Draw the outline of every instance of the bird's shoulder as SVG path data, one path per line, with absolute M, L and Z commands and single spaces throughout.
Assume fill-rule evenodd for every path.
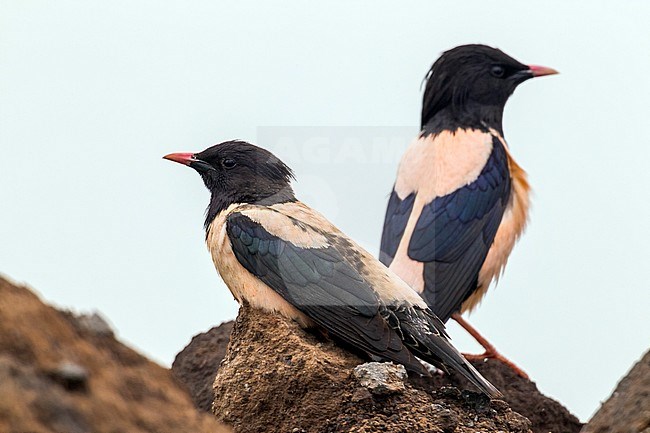
M 226 219 L 231 228 L 238 226 L 247 231 L 249 236 L 257 236 L 273 242 L 290 245 L 292 250 L 300 255 L 312 257 L 309 250 L 321 250 L 318 260 L 340 261 L 345 263 L 349 273 L 366 282 L 383 302 L 401 304 L 415 305 L 426 308 L 424 301 L 396 275 L 382 264 L 372 255 L 336 227 L 322 215 L 303 203 L 297 202 L 277 204 L 269 206 L 245 205 L 233 208 Z
M 430 201 L 436 197 L 444 196 L 473 181 L 478 177 L 491 155 L 496 140 L 503 140 L 495 135 L 496 131 L 479 129 L 464 129 L 460 128 L 455 130 L 444 130 L 434 134 L 421 134 L 409 145 L 400 162 L 395 185 L 395 191 L 402 200 L 414 191 L 426 201 Z
M 223 223 L 232 223 L 242 215 L 262 228 L 271 236 L 299 247 L 306 248 L 326 248 L 332 245 L 331 238 L 340 233 L 332 224 L 319 213 L 302 203 L 296 201 L 265 206 L 261 205 L 245 204 L 234 207 L 224 215 Z

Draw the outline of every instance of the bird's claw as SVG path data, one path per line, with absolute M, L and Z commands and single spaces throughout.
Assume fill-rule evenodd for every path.
M 484 361 L 487 359 L 494 359 L 499 361 L 506 365 L 510 368 L 518 375 L 526 380 L 530 380 L 528 375 L 519 367 L 507 358 L 498 352 L 494 351 L 486 351 L 482 354 L 467 354 L 463 353 L 463 356 L 469 361 Z

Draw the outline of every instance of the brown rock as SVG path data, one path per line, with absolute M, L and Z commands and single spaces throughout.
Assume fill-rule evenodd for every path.
M 170 371 L 152 362 L 117 341 L 110 332 L 97 332 L 89 328 L 85 322 L 80 323 L 73 314 L 61 312 L 45 304 L 27 288 L 17 286 L 0 277 L 0 432 L 64 432 L 68 433 L 103 432 L 227 432 L 213 418 L 197 411 L 183 387 L 174 379 Z
M 220 364 L 225 355 L 233 326 L 233 322 L 226 322 L 194 337 L 188 346 L 176 356 L 172 366 L 172 371 L 177 378 L 188 387 L 192 396 L 195 406 L 204 411 L 210 412 L 213 399 L 213 383 Z
M 301 329 L 298 325 L 279 316 L 266 314 L 243 306 L 234 327 L 227 353 L 214 382 L 215 399 L 213 409 L 218 419 L 233 426 L 235 432 L 365 432 L 530 432 L 530 422 L 503 403 L 495 405 L 481 394 L 467 391 L 447 390 L 429 391 L 411 383 L 406 383 L 404 391 L 385 395 L 360 396 L 360 383 L 352 372 L 363 360 L 329 341 L 325 341 Z
M 582 433 L 650 433 L 650 350 L 633 367 L 630 371 L 618 384 L 612 395 L 601 407 L 583 429 Z
M 499 362 L 490 361 L 473 363 L 481 373 L 503 392 L 508 403 L 503 408 L 511 407 L 515 411 L 528 418 L 532 424 L 532 430 L 536 433 L 578 433 L 583 424 L 558 402 L 541 394 L 534 383 L 515 375 L 511 369 Z M 194 338 L 192 344 L 183 351 L 183 356 L 199 360 L 207 358 L 210 353 L 214 354 L 210 361 L 202 364 L 199 369 L 207 374 L 199 374 L 193 377 L 190 372 L 176 372 L 176 361 L 173 368 L 176 373 L 190 388 L 207 390 L 212 384 L 225 350 L 226 343 L 219 349 L 214 348 L 217 341 L 225 341 L 223 337 L 230 334 L 232 321 L 210 331 L 207 341 L 212 343 L 203 346 L 204 338 Z M 443 391 L 456 398 L 460 398 L 460 393 L 456 387 L 473 389 L 462 377 L 453 374 L 449 376 L 426 378 L 411 375 L 410 383 L 430 393 L 441 392 L 440 388 L 444 386 L 454 386 Z M 357 388 L 353 393 L 351 398 L 354 403 L 373 398 L 367 388 Z M 191 364 L 182 363 L 178 367 L 191 367 Z M 491 405 L 498 406 L 501 402 L 495 401 Z M 201 398 L 205 397 L 207 391 L 203 391 Z M 198 379 L 200 383 L 191 382 Z M 203 405 L 204 409 L 210 405 Z
M 367 389 L 373 394 L 380 395 L 384 395 L 402 392 L 406 389 L 405 384 L 407 377 L 407 372 L 404 366 L 387 362 L 369 362 L 356 366 L 353 370 L 353 375 L 362 387 Z

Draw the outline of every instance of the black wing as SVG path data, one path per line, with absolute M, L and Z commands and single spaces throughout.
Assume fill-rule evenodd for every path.
M 412 210 L 416 194 L 412 193 L 402 200 L 398 197 L 397 193 L 393 190 L 389 199 L 386 212 L 381 241 L 379 259 L 385 266 L 390 266 L 396 253 Z
M 335 337 L 360 349 L 388 360 L 400 363 L 410 370 L 427 375 L 427 371 L 413 354 L 442 368 L 446 365 L 455 369 L 491 397 L 497 397 L 501 394 L 474 369 L 448 341 L 444 324 L 428 310 L 410 305 L 387 305 L 379 299 L 377 294 L 356 268 L 340 252 L 350 249 L 348 259 L 354 262 L 360 262 L 357 251 L 353 250 L 347 239 L 329 235 L 337 247 L 303 248 L 270 233 L 261 224 L 240 213 L 233 213 L 228 217 L 226 229 L 235 256 L 245 268 Z M 293 224 L 299 229 L 328 237 L 326 233 L 320 232 L 293 219 Z
M 447 321 L 452 314 L 460 309 L 461 305 L 477 287 L 478 274 L 492 244 L 510 197 L 511 183 L 506 152 L 500 140 L 494 137 L 492 152 L 478 178 L 473 182 L 447 195 L 435 199 L 424 207 L 415 227 L 409 244 L 408 253 L 410 258 L 424 263 L 424 279 L 425 285 L 423 296 L 435 314 L 443 321 Z
M 411 370 L 426 375 L 426 370 L 404 345 L 400 337 L 380 313 L 386 308 L 379 300 L 376 293 L 360 274 L 342 256 L 335 247 L 313 248 L 303 248 L 268 232 L 263 225 L 240 213 L 233 213 L 228 217 L 226 230 L 234 253 L 241 265 L 279 294 L 287 301 L 328 331 L 333 336 L 367 352 L 404 365 Z M 301 223 L 294 221 L 299 228 Z

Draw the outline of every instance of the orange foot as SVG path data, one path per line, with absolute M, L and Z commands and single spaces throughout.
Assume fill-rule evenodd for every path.
M 529 376 L 520 368 L 515 364 L 507 358 L 494 350 L 490 351 L 488 350 L 482 354 L 463 354 L 466 359 L 470 361 L 482 361 L 486 359 L 494 359 L 499 361 L 503 363 L 512 369 L 516 374 L 525 379 L 529 380 Z

